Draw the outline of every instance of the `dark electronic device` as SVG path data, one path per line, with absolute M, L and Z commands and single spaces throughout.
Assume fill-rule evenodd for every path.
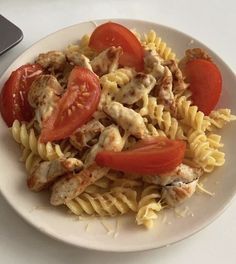
M 7 51 L 7 50 L 11 48 L 20 42 L 23 38 L 23 34 L 21 30 L 15 25 L 11 22 L 1 15 L 0 16 L 0 55 Z

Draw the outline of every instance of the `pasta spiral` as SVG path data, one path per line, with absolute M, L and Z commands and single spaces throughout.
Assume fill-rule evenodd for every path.
M 135 73 L 133 69 L 129 68 L 121 68 L 115 71 L 104 75 L 100 78 L 100 82 L 103 88 L 103 90 L 106 90 L 114 93 L 118 91 L 118 87 L 126 84 L 131 81 Z
M 180 139 L 184 139 L 185 137 L 182 129 L 179 125 L 178 121 L 174 118 L 171 116 L 170 112 L 166 111 L 164 111 L 164 106 L 159 104 L 157 104 L 157 100 L 153 97 L 149 97 L 148 100 L 148 104 L 145 111 L 142 112 L 142 115 L 148 115 L 152 121 L 154 127 L 157 123 L 159 127 L 159 128 L 165 132 L 163 133 L 171 139 L 176 139 L 176 138 Z M 153 130 L 153 126 L 151 126 L 152 132 L 154 132 Z M 158 134 L 158 129 L 157 132 Z
M 52 160 L 58 158 L 65 156 L 64 155 L 59 145 L 57 144 L 53 144 L 49 142 L 46 144 L 40 143 L 38 139 L 35 134 L 34 129 L 32 129 L 32 128 L 28 131 L 25 124 L 23 122 L 22 124 L 17 120 L 16 119 L 13 123 L 11 130 L 13 137 L 17 143 L 21 144 L 24 148 L 29 149 L 35 154 L 40 156 L 43 160 Z
M 229 109 L 219 109 L 215 111 L 212 111 L 208 117 L 205 118 L 210 121 L 210 126 L 206 129 L 210 131 L 211 131 L 215 128 L 223 128 L 223 126 L 227 123 L 231 121 L 236 120 L 236 116 L 231 114 L 231 110 Z
M 204 132 L 191 130 L 188 135 L 189 150 L 186 155 L 192 158 L 193 161 L 197 164 L 206 172 L 211 172 L 214 168 L 215 167 L 222 166 L 225 162 L 225 154 L 217 149 L 211 146 L 216 145 L 217 141 L 219 143 L 215 136 L 210 136 L 211 144 Z
M 135 73 L 133 69 L 129 68 L 121 68 L 113 72 L 103 75 L 100 79 L 100 83 L 102 87 L 101 97 L 100 100 L 99 105 L 99 109 L 100 109 L 104 106 L 102 105 L 108 104 L 119 90 L 119 86 L 122 86 L 130 82 L 133 77 Z
M 171 48 L 169 48 L 165 42 L 157 35 L 155 31 L 152 30 L 148 32 L 150 33 L 144 35 L 144 39 L 142 43 L 143 43 L 144 47 L 150 49 L 154 49 L 158 52 L 160 56 L 166 60 L 174 59 L 176 58 L 176 54 L 172 52 Z
M 136 221 L 138 225 L 142 225 L 142 223 L 145 227 L 150 228 L 153 226 L 153 222 L 157 217 L 157 213 L 163 208 L 160 202 L 160 197 L 161 197 L 160 193 L 155 185 L 151 185 L 147 187 L 142 191 L 141 198 L 138 204 L 138 210 L 136 218 Z
M 38 164 L 43 160 L 36 154 L 35 154 L 29 149 L 24 148 L 22 154 L 21 161 L 25 163 L 25 167 L 28 173 L 31 174 L 36 166 L 40 165 Z
M 137 192 L 129 188 L 116 187 L 112 189 L 108 192 L 102 194 L 98 193 L 89 194 L 87 193 L 83 193 L 75 199 L 70 201 L 65 204 L 74 214 L 78 215 L 82 215 L 86 214 L 88 215 L 109 216 L 114 216 L 127 213 L 129 211 L 137 211 Z
M 84 35 L 81 39 L 79 43 L 80 44 L 73 44 L 69 45 L 66 49 L 66 53 L 74 52 L 78 52 L 84 55 L 90 59 L 93 59 L 97 54 L 94 50 L 89 47 L 89 43 L 90 37 L 88 35 Z
M 191 101 L 187 100 L 188 99 L 184 96 L 182 96 L 176 100 L 177 114 L 178 118 L 181 119 L 184 124 L 199 131 L 204 131 L 209 127 L 210 123 L 205 117 L 203 112 L 199 111 L 198 112 L 198 107 L 194 105 L 191 105 Z

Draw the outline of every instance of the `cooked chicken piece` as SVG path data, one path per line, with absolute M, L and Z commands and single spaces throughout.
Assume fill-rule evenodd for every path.
M 138 138 L 142 138 L 149 133 L 146 127 L 143 119 L 140 114 L 131 109 L 128 108 L 117 102 L 113 102 L 108 105 L 104 106 L 103 111 L 109 116 L 128 133 L 131 135 L 133 135 Z
M 120 57 L 122 53 L 122 48 L 120 47 L 115 47 L 113 46 L 103 51 L 91 61 L 91 65 L 94 72 L 99 76 L 101 76 L 110 72 L 112 72 L 116 70 L 118 68 L 119 62 L 118 62 Z
M 51 198 L 50 200 L 51 204 L 56 206 L 59 205 L 64 204 L 68 202 L 76 197 L 84 191 L 87 187 L 106 175 L 110 169 L 105 167 L 100 167 L 94 163 L 80 172 L 78 173 L 68 174 L 67 176 L 60 179 L 53 185 L 52 190 Z
M 94 119 L 90 121 L 89 122 L 78 129 L 70 136 L 70 143 L 76 148 L 80 150 L 84 149 L 83 148 L 88 146 L 88 142 L 95 138 L 96 137 L 104 130 L 104 126 L 97 120 Z
M 150 74 L 138 73 L 129 83 L 121 87 L 119 91 L 116 96 L 115 100 L 124 104 L 128 104 L 129 105 L 133 104 L 141 99 L 142 99 L 145 94 L 149 94 L 151 90 L 152 90 L 156 83 L 156 82 L 155 78 L 151 75 Z
M 159 69 L 158 73 L 156 76 L 154 73 L 154 77 L 158 78 L 158 77 L 162 76 L 163 70 L 165 69 L 161 65 L 163 61 L 163 60 L 158 53 L 154 50 L 150 49 L 146 49 L 144 55 L 144 61 L 145 67 L 148 71 L 153 73 L 155 67 L 158 65 L 160 66 Z
M 51 75 L 42 75 L 36 79 L 32 84 L 29 90 L 28 97 L 29 104 L 34 108 L 35 108 L 35 113 L 36 119 L 38 122 L 41 127 L 41 122 L 50 116 L 55 108 L 55 107 L 57 103 L 60 98 L 60 95 L 63 93 L 63 89 L 55 77 Z
M 161 185 L 163 186 L 171 184 L 174 182 L 180 182 L 187 183 L 191 182 L 196 179 L 200 177 L 202 174 L 203 173 L 201 169 L 197 168 L 193 168 L 189 166 L 184 164 L 181 164 L 178 166 L 173 170 L 169 172 L 162 174 L 156 175 L 152 175 L 144 176 L 143 179 L 146 182 L 153 184 Z
M 79 66 L 84 67 L 92 71 L 93 71 L 91 66 L 89 58 L 88 58 L 84 55 L 77 51 L 68 51 L 70 52 L 66 52 L 66 56 L 69 62 L 70 62 L 74 65 L 78 65 Z
M 190 61 L 196 59 L 202 59 L 210 61 L 212 61 L 210 56 L 203 50 L 199 48 L 192 48 L 194 49 L 189 49 L 185 51 L 185 55 L 183 59 L 179 62 L 179 67 L 182 71 L 185 67 L 185 64 Z
M 189 85 L 186 83 L 185 83 L 183 75 L 181 70 L 180 69 L 176 60 L 168 60 L 163 63 L 163 65 L 168 67 L 172 74 L 173 80 L 173 90 L 174 92 L 178 92 L 185 91 L 188 87 Z
M 28 177 L 27 182 L 29 189 L 33 191 L 41 191 L 41 190 L 46 188 L 52 183 L 60 176 L 66 174 L 64 173 L 71 172 L 77 170 L 81 170 L 83 166 L 83 162 L 77 159 L 73 158 L 64 159 L 66 158 L 60 158 L 62 159 L 58 159 L 50 161 L 44 161 L 38 164 L 34 169 L 30 176 Z
M 102 133 L 101 133 L 99 138 L 98 143 L 93 146 L 87 156 L 85 162 L 85 166 L 87 166 L 93 163 L 95 159 L 97 153 L 102 150 L 111 150 L 117 152 L 121 151 L 123 149 L 125 141 L 121 136 L 119 130 L 115 125 L 111 125 L 111 126 L 105 128 Z
M 155 95 L 157 98 L 157 102 L 160 104 L 164 105 L 165 109 L 168 110 L 173 110 L 175 107 L 175 103 L 174 96 L 172 88 L 172 80 L 173 82 L 172 74 L 169 69 L 168 67 L 165 67 L 163 76 L 162 77 L 157 83 L 157 84 L 154 91 Z
M 162 192 L 162 199 L 170 206 L 174 206 L 177 204 L 182 202 L 186 199 L 191 197 L 194 193 L 195 192 L 198 180 L 199 179 L 196 179 L 191 182 L 187 183 L 179 182 L 175 182 L 168 186 L 163 187 Z
M 187 198 L 191 197 L 195 191 L 197 182 L 199 178 L 203 172 L 200 168 L 193 168 L 189 166 L 184 164 L 180 164 L 180 165 L 176 167 L 173 171 L 167 173 L 156 175 L 144 176 L 143 179 L 146 182 L 163 186 L 162 189 L 162 197 L 168 205 L 173 206 L 178 203 L 183 201 Z
M 66 62 L 66 58 L 64 53 L 60 51 L 48 51 L 50 52 L 40 54 L 36 60 L 35 62 L 41 65 L 43 68 L 51 70 L 62 70 L 64 67 Z

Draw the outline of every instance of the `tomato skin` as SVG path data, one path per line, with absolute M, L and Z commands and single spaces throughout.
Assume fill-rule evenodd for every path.
M 16 119 L 20 121 L 30 121 L 33 116 L 33 110 L 28 102 L 28 92 L 30 87 L 32 83 L 38 76 L 42 74 L 43 70 L 41 66 L 37 64 L 27 64 L 18 68 L 17 70 L 13 71 L 1 90 L 0 101 L 0 108 L 1 114 L 8 127 L 12 126 L 12 124 Z
M 40 141 L 43 143 L 50 141 L 59 140 L 69 137 L 76 129 L 89 121 L 96 110 L 99 102 L 101 90 L 99 80 L 95 74 L 86 68 L 77 66 L 73 68 L 70 74 L 66 91 L 62 97 L 59 101 L 57 107 L 49 118 L 43 122 L 42 131 L 40 137 Z
M 207 60 L 201 59 L 195 59 L 188 62 L 185 67 L 184 72 L 190 85 L 189 89 L 191 90 L 192 94 L 192 98 L 193 104 L 198 106 L 199 110 L 203 112 L 205 115 L 209 115 L 210 113 L 215 107 L 219 100 L 221 94 L 222 88 L 222 77 L 220 71 L 215 64 Z
M 120 58 L 120 64 L 124 66 L 134 67 L 138 71 L 143 71 L 144 67 L 144 51 L 140 43 L 134 34 L 130 30 L 123 26 L 117 23 L 112 22 L 108 22 L 97 27 L 92 34 L 90 38 L 89 46 L 100 52 L 103 50 L 112 46 L 118 47 L 119 46 L 123 48 L 123 53 Z
M 130 150 L 120 152 L 104 151 L 99 152 L 96 156 L 96 163 L 101 166 L 109 167 L 115 170 L 118 170 L 123 172 L 145 174 L 149 174 L 164 173 L 170 171 L 174 169 L 182 162 L 184 155 L 186 147 L 186 143 L 184 141 L 176 140 L 170 140 L 166 138 L 162 137 L 156 137 L 152 143 L 143 141 L 137 143 L 137 146 L 135 146 Z

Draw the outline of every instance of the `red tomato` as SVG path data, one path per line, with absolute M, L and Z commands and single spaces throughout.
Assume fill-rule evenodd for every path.
M 214 109 L 220 97 L 222 88 L 222 79 L 220 71 L 215 64 L 207 60 L 201 59 L 194 59 L 196 60 L 189 61 L 186 65 L 184 70 L 187 80 L 190 84 L 190 89 L 192 92 L 192 98 L 193 104 L 197 105 L 200 111 L 207 115 Z
M 112 46 L 118 47 L 119 46 L 123 48 L 123 53 L 120 59 L 120 64 L 124 66 L 134 67 L 138 71 L 142 71 L 144 67 L 144 51 L 140 43 L 134 34 L 130 30 L 123 26 L 119 24 L 111 22 L 108 22 L 97 27 L 92 34 L 90 38 L 89 46 L 93 48 L 99 52 L 108 48 Z
M 66 92 L 64 94 L 61 99 L 60 99 L 56 108 L 52 115 L 43 123 L 42 131 L 40 137 L 41 142 L 45 142 L 49 141 L 58 140 L 65 138 L 71 135 L 77 128 L 81 126 L 87 122 L 91 119 L 92 115 L 96 110 L 99 102 L 101 90 L 100 87 L 99 80 L 95 74 L 89 70 L 82 67 L 76 66 L 71 72 L 69 78 Z
M 120 152 L 104 151 L 99 152 L 96 156 L 96 163 L 101 166 L 109 167 L 113 169 L 125 172 L 144 174 L 164 173 L 172 170 L 176 168 L 182 161 L 185 153 L 186 145 L 184 141 L 176 140 L 171 140 L 164 137 L 158 137 L 148 140 L 144 140 L 139 142 L 130 150 Z
M 24 121 L 30 121 L 33 116 L 33 110 L 29 104 L 27 99 L 29 89 L 32 83 L 43 71 L 40 65 L 36 64 L 28 64 L 22 66 L 16 70 L 12 72 L 9 78 L 4 85 L 1 92 L 0 99 L 0 107 L 1 115 L 9 128 L 15 120 Z

